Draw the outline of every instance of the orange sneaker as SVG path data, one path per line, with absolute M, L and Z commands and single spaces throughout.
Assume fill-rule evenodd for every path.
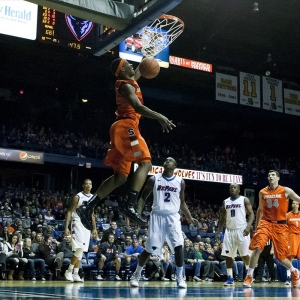
M 291 272 L 292 287 L 298 287 L 299 285 L 299 273 L 298 269 L 295 269 L 295 270 Z
M 247 275 L 244 280 L 243 285 L 244 287 L 248 287 L 251 288 L 251 283 L 253 282 L 253 278 L 252 275 Z

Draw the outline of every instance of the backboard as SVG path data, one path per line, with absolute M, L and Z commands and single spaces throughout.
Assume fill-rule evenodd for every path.
M 79 0 L 29 0 L 29 2 L 54 9 L 60 12 L 71 14 L 77 17 L 88 20 L 103 25 L 104 30 L 99 33 L 99 37 L 100 43 L 98 42 L 93 54 L 96 56 L 101 56 L 116 46 L 125 39 L 138 31 L 142 28 L 150 23 L 160 16 L 166 13 L 179 4 L 183 0 L 125 0 L 119 1 L 103 0 L 99 1 Z

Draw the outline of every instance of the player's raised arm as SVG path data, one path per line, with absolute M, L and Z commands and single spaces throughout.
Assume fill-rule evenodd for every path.
M 138 202 L 137 208 L 137 212 L 140 214 L 141 214 L 144 207 L 147 199 L 153 190 L 154 184 L 154 176 L 151 176 L 148 180 L 144 189 L 143 190 L 142 194 Z

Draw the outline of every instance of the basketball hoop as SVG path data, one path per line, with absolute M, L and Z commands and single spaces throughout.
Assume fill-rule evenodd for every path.
M 160 52 L 168 46 L 183 32 L 184 28 L 184 22 L 180 19 L 174 16 L 170 15 L 166 15 L 164 14 L 157 19 L 153 21 L 150 25 L 143 28 L 140 34 L 142 45 L 143 47 L 141 51 L 144 56 L 149 57 L 154 57 Z

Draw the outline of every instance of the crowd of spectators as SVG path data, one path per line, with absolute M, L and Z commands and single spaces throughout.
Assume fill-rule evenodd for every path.
M 45 266 L 50 270 L 54 278 L 60 279 L 62 274 L 62 267 L 68 265 L 72 256 L 71 243 L 63 235 L 65 215 L 69 201 L 74 196 L 68 194 L 62 195 L 58 192 L 39 190 L 19 187 L 15 188 L 2 189 L 0 208 L 0 238 L 3 247 L 1 251 L 2 259 L 0 274 L 1 278 L 16 279 L 24 279 L 24 270 L 29 270 L 29 278 L 33 280 L 47 278 Z M 94 209 L 97 223 L 98 238 L 91 238 L 89 252 L 100 253 L 101 246 L 103 241 L 109 241 L 109 235 L 113 234 L 113 238 L 116 242 L 118 253 L 122 253 L 122 265 L 127 272 L 132 272 L 137 262 L 136 246 L 139 246 L 139 254 L 144 246 L 147 236 L 147 228 L 139 228 L 130 224 L 123 217 L 118 215 L 118 206 L 123 197 L 106 197 L 104 202 Z M 181 217 L 182 225 L 186 225 L 191 233 L 198 230 L 209 233 L 214 233 L 219 217 L 219 211 L 217 205 L 211 205 L 199 200 L 192 201 L 188 197 L 188 205 L 193 207 L 193 217 L 199 220 L 198 228 L 190 224 L 184 216 Z M 161 277 L 165 279 L 175 274 L 167 271 L 169 267 L 164 264 L 165 272 L 160 267 Z M 153 277 L 152 271 L 148 271 L 158 266 L 158 262 L 147 268 L 147 276 Z M 151 200 L 146 207 L 144 212 L 147 217 L 151 211 Z M 96 257 L 98 267 L 102 261 L 102 268 L 106 266 L 100 255 Z M 100 273 L 101 267 L 96 277 L 100 280 L 105 277 Z M 153 256 L 152 261 L 159 260 Z M 171 267 L 172 271 L 174 266 L 170 264 Z
M 198 170 L 231 174 L 237 174 L 250 177 L 254 179 L 264 178 L 268 170 L 273 169 L 279 171 L 282 177 L 292 181 L 299 180 L 300 176 L 300 162 L 297 157 L 289 156 L 281 157 L 274 154 L 269 154 L 265 152 L 261 152 L 258 146 L 256 154 L 249 154 L 243 145 L 238 148 L 236 145 L 206 145 L 205 149 L 197 145 L 195 140 L 190 140 L 186 135 L 186 143 L 181 143 L 173 139 L 169 140 L 165 138 L 160 141 L 156 137 L 152 141 L 150 132 L 150 137 L 147 141 L 153 159 L 153 163 L 161 165 L 165 158 L 169 156 L 174 157 L 178 164 L 179 168 Z M 82 132 L 60 131 L 55 132 L 50 128 L 34 125 L 31 122 L 19 121 L 18 125 L 3 125 L 0 134 L 0 147 L 18 149 L 34 150 L 59 154 L 103 159 L 109 146 L 109 141 L 99 137 L 98 133 L 84 134 Z

